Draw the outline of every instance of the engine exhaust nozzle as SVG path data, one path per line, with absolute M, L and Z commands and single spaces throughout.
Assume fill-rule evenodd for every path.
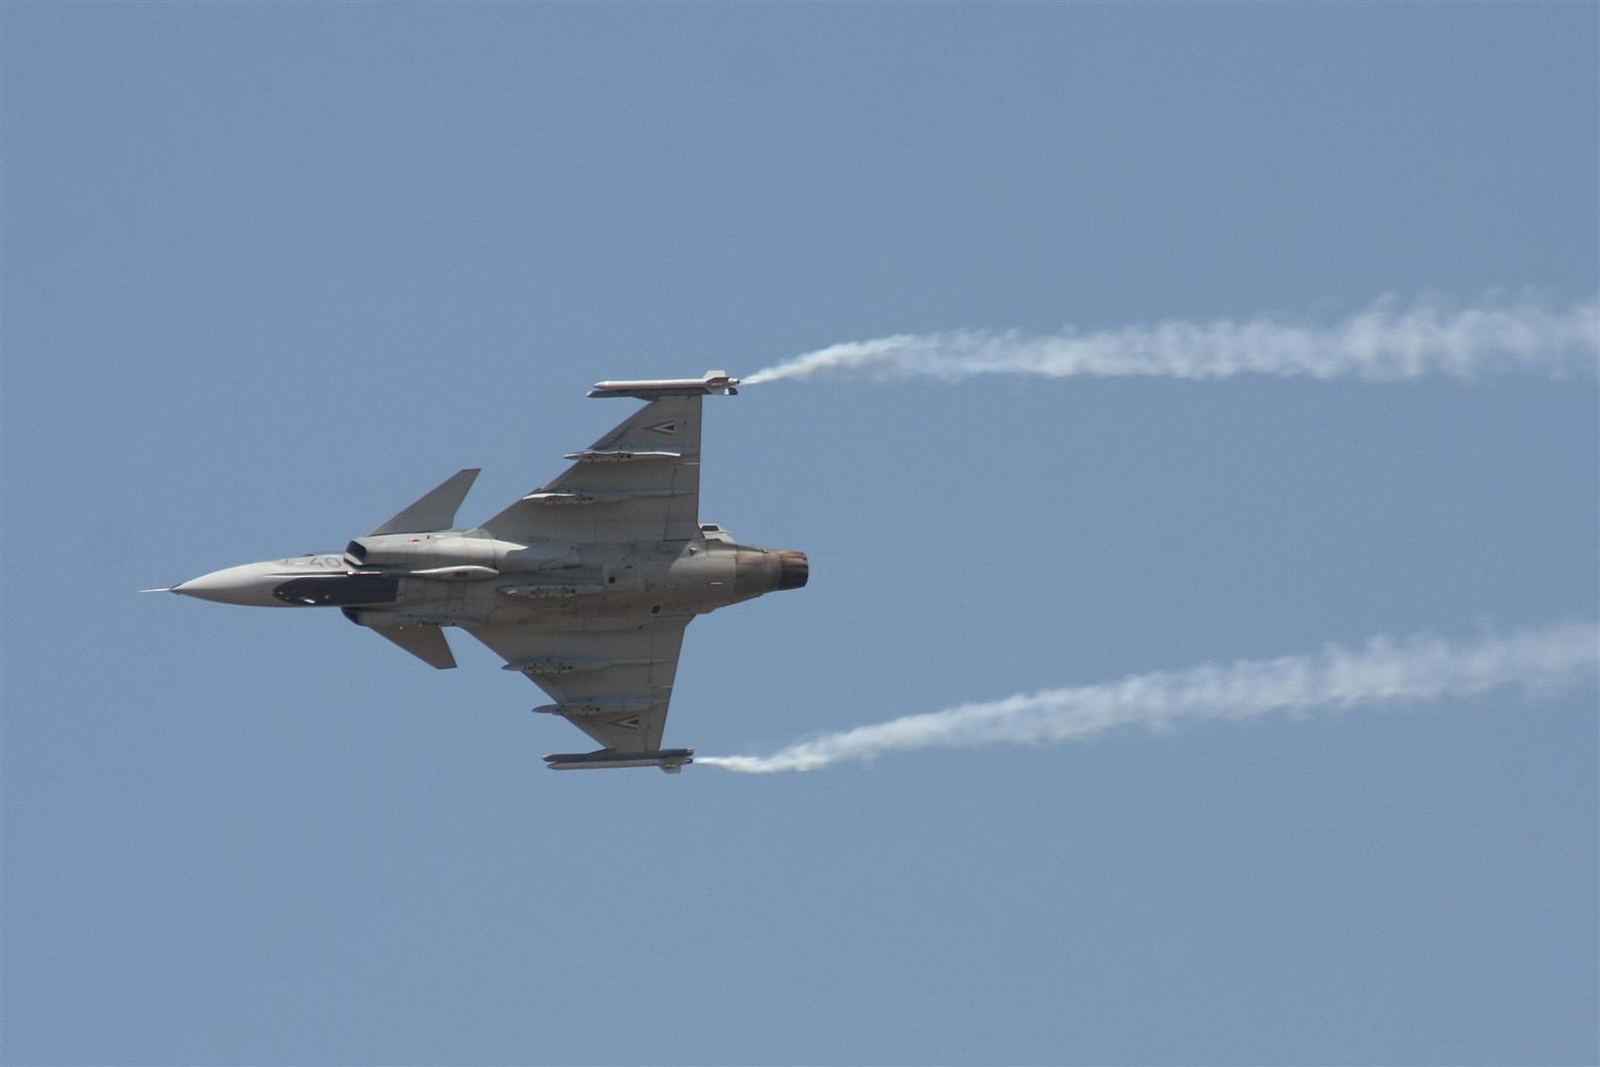
M 809 576 L 809 562 L 805 553 L 798 551 L 781 551 L 777 553 L 780 563 L 779 579 L 776 589 L 783 590 L 801 588 L 807 584 Z

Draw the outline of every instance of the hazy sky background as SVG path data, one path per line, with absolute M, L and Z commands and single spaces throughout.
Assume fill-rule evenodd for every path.
M 1595 685 L 1531 701 L 1506 692 L 1409 708 L 1116 733 L 1081 743 L 912 752 L 802 775 L 547 773 L 538 755 L 586 744 L 566 723 L 526 713 L 542 695 L 461 634 L 456 672 L 433 672 L 331 612 L 258 611 L 135 593 L 230 564 L 342 546 L 463 465 L 486 468 L 460 518 L 475 523 L 546 478 L 629 410 L 581 396 L 595 379 L 753 370 L 836 342 L 965 328 L 1045 333 L 1267 313 L 1334 321 L 1387 293 L 1473 301 L 1531 289 L 1560 307 L 1596 294 L 1600 10 L 1591 4 L 1229 5 L 329 5 L 7 3 L 1 11 L 4 133 L 4 1059 L 11 1063 L 1595 1063 L 1600 842 Z M 1452 639 L 1596 617 L 1600 411 L 1594 378 L 1391 383 L 987 378 L 961 384 L 776 382 L 706 403 L 703 515 L 751 542 L 810 553 L 811 586 L 698 620 L 689 631 L 666 740 L 710 754 L 770 752 L 797 738 L 1016 693 L 1429 630 Z

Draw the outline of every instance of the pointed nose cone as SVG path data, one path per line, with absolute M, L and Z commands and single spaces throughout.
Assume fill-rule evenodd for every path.
M 272 590 L 284 580 L 276 565 L 271 563 L 254 563 L 215 571 L 179 584 L 171 589 L 173 593 L 216 602 L 256 606 L 283 606 L 283 602 L 273 597 Z

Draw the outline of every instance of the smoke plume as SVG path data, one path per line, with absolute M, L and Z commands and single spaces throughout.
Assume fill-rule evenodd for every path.
M 1561 311 L 1531 296 L 1460 306 L 1423 298 L 1404 308 L 1392 297 L 1382 298 L 1364 310 L 1332 324 L 1315 324 L 1262 315 L 1247 321 L 1167 322 L 1088 332 L 1069 327 L 1052 336 L 1026 336 L 1017 332 L 960 331 L 917 335 L 908 334 L 837 344 L 770 366 L 744 379 L 746 384 L 820 376 L 881 380 L 930 377 L 952 382 L 987 374 L 1069 377 L 1155 376 L 1188 379 L 1220 379 L 1242 374 L 1390 382 L 1437 376 L 1468 380 L 1497 374 L 1592 378 L 1600 367 L 1600 299 L 1589 298 Z
M 1138 726 L 1157 732 L 1187 720 L 1250 720 L 1270 714 L 1392 708 L 1518 686 L 1525 695 L 1538 695 L 1594 680 L 1600 661 L 1600 626 L 1593 622 L 1569 622 L 1455 643 L 1425 633 L 1399 640 L 1377 635 L 1355 651 L 1331 644 L 1318 654 L 1205 665 L 1181 671 L 1133 675 L 1113 683 L 1048 690 L 904 717 L 791 744 L 768 756 L 696 757 L 695 762 L 744 773 L 815 770 L 843 761 L 869 761 L 884 753 L 934 747 L 965 748 L 1002 742 L 1026 744 L 1089 740 L 1116 728 Z

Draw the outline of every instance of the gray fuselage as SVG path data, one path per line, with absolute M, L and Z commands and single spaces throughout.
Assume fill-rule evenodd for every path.
M 581 620 L 590 625 L 640 616 L 701 614 L 776 590 L 802 587 L 808 579 L 809 566 L 804 553 L 768 550 L 737 544 L 717 527 L 706 527 L 700 538 L 682 542 L 573 546 L 551 543 L 523 544 L 497 539 L 481 529 L 369 536 L 352 541 L 344 553 L 321 553 L 226 568 L 180 584 L 172 592 L 220 602 L 264 606 L 336 606 L 354 613 L 392 615 L 401 620 L 460 626 Z

